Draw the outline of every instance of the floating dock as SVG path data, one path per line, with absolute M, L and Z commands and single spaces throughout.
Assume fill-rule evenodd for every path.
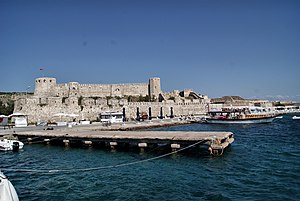
M 169 149 L 173 152 L 190 147 L 194 150 L 197 148 L 200 150 L 205 150 L 212 155 L 222 155 L 224 150 L 234 141 L 233 132 L 202 132 L 180 131 L 134 131 L 128 130 L 129 128 L 124 129 L 127 131 L 115 130 L 102 130 L 102 127 L 84 126 L 74 126 L 72 127 L 54 127 L 53 130 L 43 129 L 29 129 L 13 131 L 13 132 L 22 142 L 30 144 L 33 143 L 40 143 L 67 146 L 90 146 L 95 147 L 108 148 L 113 150 L 134 148 L 138 149 L 142 152 L 163 147 Z

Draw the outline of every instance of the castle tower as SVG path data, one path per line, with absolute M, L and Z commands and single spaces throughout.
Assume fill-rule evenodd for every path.
M 160 96 L 159 95 L 161 92 L 160 78 L 156 77 L 157 78 L 150 78 L 149 81 L 149 94 L 150 98 L 152 98 L 156 99 Z
M 76 96 L 74 97 L 78 96 L 78 97 L 80 96 L 79 91 L 79 83 L 77 82 L 70 82 L 68 83 L 69 89 L 69 94 L 67 95 L 72 96 Z
M 55 92 L 56 80 L 55 78 L 43 77 L 41 78 L 37 78 L 35 81 L 35 88 L 34 95 L 40 97 L 45 97 L 54 96 Z

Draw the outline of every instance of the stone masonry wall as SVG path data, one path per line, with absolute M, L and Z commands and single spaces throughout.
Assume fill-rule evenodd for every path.
M 72 82 L 61 84 L 57 84 L 55 78 L 50 78 L 44 77 L 35 80 L 35 89 L 34 96 L 19 98 L 15 103 L 14 112 L 21 112 L 27 115 L 29 122 L 34 123 L 38 121 L 58 121 L 85 120 L 83 119 L 94 121 L 98 118 L 100 113 L 105 112 L 121 112 L 125 108 L 127 118 L 132 119 L 136 118 L 136 112 L 138 107 L 141 114 L 143 112 L 148 113 L 151 106 L 152 116 L 155 117 L 159 116 L 162 107 L 164 117 L 170 115 L 171 106 L 173 109 L 173 114 L 177 116 L 184 115 L 189 115 L 204 114 L 207 110 L 206 106 L 208 99 L 196 99 L 192 100 L 188 99 L 180 100 L 166 100 L 162 102 L 128 102 L 126 97 L 131 96 L 136 96 L 134 97 L 150 95 L 152 97 L 157 97 L 161 92 L 159 78 L 151 78 L 148 83 L 124 84 L 80 84 L 77 82 Z M 73 114 L 73 117 L 56 116 L 60 113 L 69 114 Z
M 136 84 L 104 84 L 98 85 L 84 84 L 80 84 L 79 87 L 79 94 L 84 97 L 105 97 L 109 96 L 116 97 L 114 96 L 121 97 L 122 97 L 126 95 L 129 96 L 140 96 L 138 95 L 144 96 L 148 95 L 148 84 L 138 83 Z
M 136 118 L 136 112 L 138 107 L 141 114 L 143 112 L 149 114 L 149 107 L 151 107 L 152 115 L 154 117 L 160 116 L 160 109 L 162 106 L 163 116 L 170 116 L 171 112 L 171 106 L 173 109 L 173 113 L 175 116 L 188 115 L 197 115 L 207 113 L 207 108 L 208 100 L 186 100 L 180 103 L 175 103 L 174 101 L 156 102 L 128 102 L 127 99 L 105 98 L 89 98 L 71 97 L 67 98 L 57 97 L 48 97 L 41 101 L 41 98 L 36 97 L 17 99 L 14 110 L 20 112 L 27 114 L 29 122 L 34 123 L 38 121 L 71 121 L 74 119 L 77 121 L 84 119 L 94 121 L 98 118 L 100 113 L 105 112 L 122 112 L 123 108 L 125 108 L 127 118 L 132 119 Z M 66 117 L 54 116 L 59 113 L 72 114 L 77 114 L 77 117 Z
M 79 96 L 86 97 L 105 97 L 110 96 L 114 97 L 116 96 L 120 97 L 127 96 L 145 96 L 149 94 L 149 87 L 148 83 L 141 83 L 119 84 L 80 84 L 77 82 L 71 82 L 63 84 L 56 84 L 56 78 L 38 78 L 35 82 L 36 86 L 35 87 L 35 91 L 34 95 L 41 97 L 67 97 L 72 96 L 81 97 Z

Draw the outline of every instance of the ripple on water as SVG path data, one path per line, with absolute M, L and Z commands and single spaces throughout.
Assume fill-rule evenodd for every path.
M 161 130 L 218 131 L 232 131 L 235 135 L 235 143 L 220 157 L 194 156 L 179 154 L 164 158 L 134 165 L 86 172 L 78 171 L 67 173 L 45 173 L 4 171 L 14 185 L 22 201 L 87 200 L 93 201 L 100 200 L 180 200 L 262 200 L 296 200 L 300 195 L 300 177 L 299 173 L 300 165 L 300 150 L 299 146 L 300 138 L 300 122 L 291 121 L 288 115 L 272 124 L 256 125 L 219 125 L 197 124 L 159 129 Z M 17 153 L 7 152 L 0 152 L 1 163 L 0 168 L 31 169 L 76 169 L 107 166 L 135 161 L 156 156 L 154 153 L 142 154 L 127 152 L 112 152 L 96 149 L 72 148 L 68 149 L 61 147 L 38 145 L 26 145 L 23 151 Z

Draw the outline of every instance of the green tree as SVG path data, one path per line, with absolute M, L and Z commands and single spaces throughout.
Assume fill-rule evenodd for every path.
M 5 115 L 9 115 L 13 113 L 14 107 L 14 101 L 11 100 L 6 103 L 8 104 L 6 104 L 1 101 L 0 102 L 0 114 Z

